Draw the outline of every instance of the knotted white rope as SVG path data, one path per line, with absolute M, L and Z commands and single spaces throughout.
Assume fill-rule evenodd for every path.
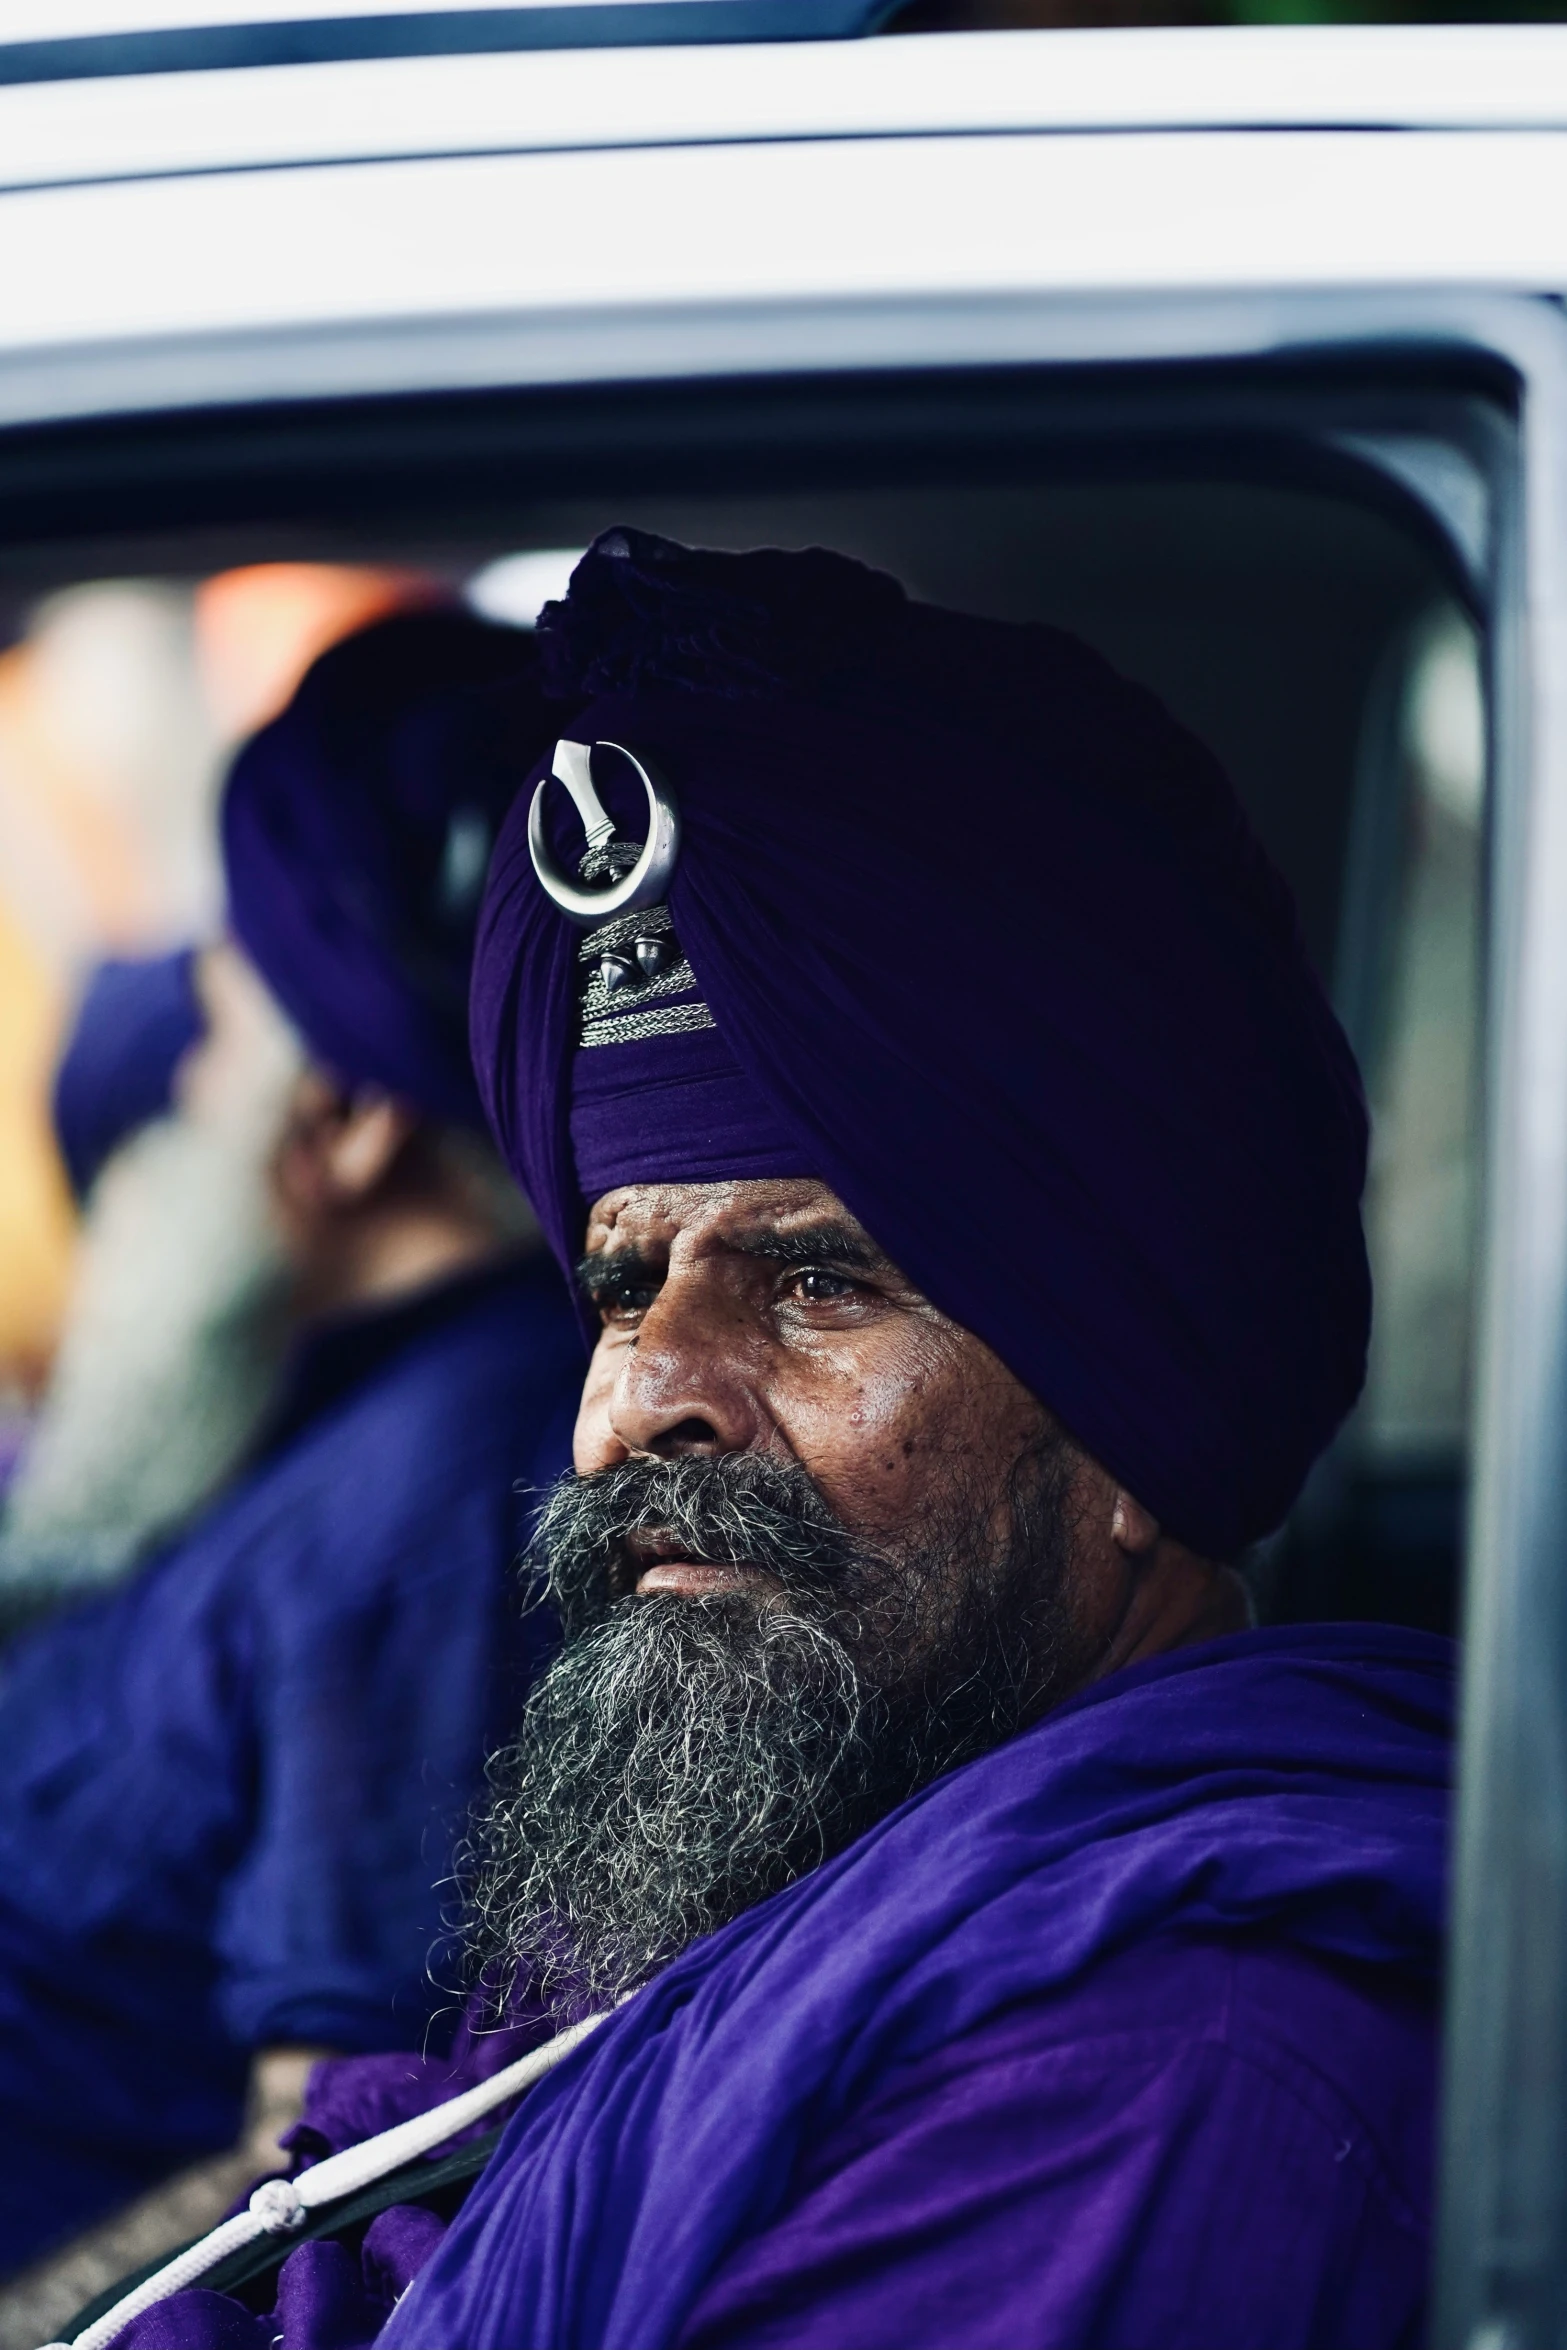
M 575 2025 L 490 2078 L 429 2111 L 323 2160 L 293 2180 L 269 2179 L 256 2189 L 246 2210 L 225 2221 L 141 2283 L 68 2344 L 45 2345 L 45 2350 L 107 2350 L 141 2312 L 195 2283 L 226 2257 L 265 2235 L 287 2236 L 302 2228 L 311 2212 L 357 2192 L 423 2155 L 543 2077 L 605 2019 L 600 2014 Z

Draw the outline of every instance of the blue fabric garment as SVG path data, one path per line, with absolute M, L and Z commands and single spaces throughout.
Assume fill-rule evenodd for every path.
M 804 2159 L 892 2079 L 1018 2004 L 1060 1990 L 1115 1953 L 1159 1936 L 1242 1937 L 1429 1990 L 1441 1966 L 1453 1678 L 1447 1643 L 1390 1628 L 1301 1626 L 1182 1651 L 1098 1684 L 1024 1735 L 922 1792 L 828 1865 L 690 1949 L 533 2092 L 509 2127 L 485 2176 L 380 2337 L 380 2350 L 669 2350 L 730 2255 L 776 2218 Z
M 423 1975 L 438 1921 L 449 1836 L 548 1636 L 539 1618 L 520 1617 L 512 1577 L 522 1523 L 516 1481 L 542 1482 L 564 1466 L 582 1366 L 574 1318 L 554 1268 L 541 1257 L 318 1332 L 301 1357 L 291 1394 L 253 1471 L 199 1525 L 122 1589 L 41 1628 L 0 1659 L 0 2264 L 11 2266 L 177 2164 L 233 2140 L 249 2052 L 273 2042 L 315 2042 L 349 2051 L 419 2044 L 437 1998 Z
M 203 1018 L 194 983 L 194 950 L 188 948 L 157 958 L 103 960 L 90 975 L 53 1083 L 53 1125 L 75 1197 L 83 1201 L 103 1163 L 136 1129 L 169 1109 L 177 1063 L 202 1033 Z
M 679 2350 L 1089 2350 L 1413 2350 L 1424 2343 L 1430 2272 L 1438 2004 L 1430 1986 L 1404 1982 L 1389 1970 L 1344 1967 L 1259 1938 L 1196 1939 L 1157 1935 L 1093 1966 L 1059 1993 L 1017 2004 L 916 2064 L 897 2068 L 853 2114 L 804 2153 L 782 2213 L 723 2264 L 681 2336 Z M 287 2337 L 282 2350 L 330 2350 L 326 2341 Z
M 1261 1936 L 1193 1938 L 1157 1933 L 1091 1965 L 1062 1989 L 1017 2003 L 914 2063 L 893 2067 L 842 2121 L 804 2144 L 779 2213 L 720 2265 L 678 2339 L 681 2350 L 1228 2350 L 1419 2350 L 1428 2295 L 1438 2004 L 1431 1985 L 1386 1968 L 1338 1965 Z M 406 2203 L 287 2252 L 275 2288 L 235 2301 L 201 2288 L 176 2295 L 134 2319 L 117 2350 L 362 2350 L 377 2339 L 403 2289 L 437 2255 L 446 2230 L 436 2210 Z M 341 2059 L 315 2068 L 310 2098 L 335 2148 L 430 2106 L 441 2067 L 405 2055 Z M 479 2040 L 445 2093 L 466 2085 Z

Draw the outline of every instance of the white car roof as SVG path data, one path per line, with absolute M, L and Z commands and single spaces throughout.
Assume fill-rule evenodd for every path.
M 104 53 L 102 45 L 115 41 L 159 42 L 188 63 L 209 35 L 239 32 L 243 48 L 259 59 L 278 46 L 277 36 L 312 29 L 314 51 L 363 54 L 363 27 L 378 24 L 376 54 L 394 54 L 403 42 L 420 52 L 474 47 L 475 19 L 494 19 L 485 37 L 492 47 L 576 46 L 608 39 L 701 40 L 786 38 L 859 32 L 890 11 L 898 0 L 0 0 L 0 63 L 29 77 L 125 70 L 124 58 Z M 38 51 L 36 56 L 8 61 L 4 52 L 22 44 Z M 62 54 L 62 44 L 76 44 L 75 55 Z
M 0 187 L 413 155 L 945 134 L 1136 129 L 1391 129 L 1567 127 L 1567 25 L 1209 28 L 896 36 L 868 41 L 519 52 L 96 77 L 0 87 Z
M 1158 302 L 1188 302 L 1173 349 L 1192 349 L 1191 296 L 1229 303 L 1202 347 L 1265 348 L 1270 301 L 1317 290 L 1388 293 L 1452 289 L 1552 293 L 1567 288 L 1567 27 L 1303 28 L 907 36 L 827 43 L 537 52 L 125 76 L 0 88 L 0 421 L 194 401 L 723 371 L 1103 354 L 1105 334 L 1082 329 L 1085 303 L 1141 304 L 1138 348 L 1159 348 Z

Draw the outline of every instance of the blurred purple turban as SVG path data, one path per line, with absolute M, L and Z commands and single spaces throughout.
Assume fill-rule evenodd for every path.
M 75 1198 L 84 1200 L 103 1164 L 134 1131 L 170 1109 L 176 1066 L 202 1033 L 203 1018 L 194 983 L 194 950 L 188 948 L 158 957 L 105 959 L 90 974 L 54 1080 L 52 1106 L 55 1131 Z
M 345 1084 L 375 1084 L 437 1119 L 482 1124 L 467 1045 L 467 1001 L 474 925 L 489 854 L 519 774 L 547 743 L 533 636 L 442 605 L 384 619 L 334 646 L 312 665 L 287 708 L 243 747 L 230 772 L 221 816 L 231 929 L 317 1059 Z
M 1212 757 L 1152 699 L 1067 635 L 920 607 L 889 579 L 829 553 L 698 554 L 627 529 L 601 538 L 540 624 L 550 686 L 579 704 L 560 734 L 627 747 L 657 764 L 678 802 L 684 837 L 662 910 L 586 935 L 558 912 L 534 876 L 525 835 L 531 778 L 498 841 L 475 954 L 475 1063 L 495 1134 L 566 1263 L 580 1251 L 589 1201 L 615 1182 L 813 1171 L 940 1308 L 985 1340 L 1081 1443 L 1181 1538 L 1222 1557 L 1278 1524 L 1363 1381 L 1371 1290 L 1359 1214 L 1368 1129 L 1355 1060 L 1307 962 L 1290 899 Z M 584 841 L 564 790 L 544 798 L 556 863 L 572 871 Z M 602 793 L 631 840 L 647 831 L 644 801 Z

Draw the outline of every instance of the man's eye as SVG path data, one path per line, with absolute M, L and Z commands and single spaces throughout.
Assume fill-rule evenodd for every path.
M 789 1275 L 787 1288 L 798 1301 L 812 1304 L 832 1302 L 854 1294 L 859 1285 L 847 1276 L 818 1268 L 807 1268 Z
M 593 1303 L 605 1323 L 622 1322 L 640 1317 L 650 1310 L 657 1293 L 652 1285 L 628 1284 L 598 1291 L 593 1295 Z

